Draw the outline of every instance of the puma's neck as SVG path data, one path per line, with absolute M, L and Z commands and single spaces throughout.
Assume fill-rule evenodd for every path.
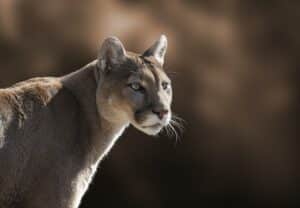
M 101 108 L 101 106 L 97 107 L 96 100 L 96 95 L 98 84 L 95 75 L 96 66 L 97 62 L 94 61 L 81 69 L 62 78 L 62 82 L 65 87 L 73 94 L 79 103 L 83 117 L 84 121 L 80 122 L 85 126 L 82 128 L 88 130 L 88 132 L 83 131 L 81 138 L 88 140 L 83 144 L 86 144 L 86 154 L 87 158 L 92 165 L 97 165 L 100 160 L 105 156 L 119 137 L 120 137 L 124 130 L 128 125 L 128 123 L 114 123 L 109 121 L 102 116 L 101 115 L 98 108 Z

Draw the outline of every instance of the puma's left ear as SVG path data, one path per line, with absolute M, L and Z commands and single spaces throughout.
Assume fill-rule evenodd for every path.
M 126 51 L 123 45 L 119 39 L 115 37 L 110 37 L 106 39 L 105 39 L 101 47 L 98 57 L 98 63 L 102 71 L 107 71 L 117 65 L 121 64 L 126 58 Z
M 148 57 L 153 56 L 158 62 L 159 63 L 163 66 L 164 62 L 165 55 L 167 50 L 167 45 L 168 45 L 167 41 L 167 37 L 165 35 L 161 35 L 159 39 L 159 40 L 156 41 L 149 49 L 144 52 L 143 56 Z

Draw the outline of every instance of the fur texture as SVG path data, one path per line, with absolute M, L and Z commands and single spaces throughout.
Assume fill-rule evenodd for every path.
M 158 55 L 148 53 L 145 57 L 135 54 L 127 53 L 117 38 L 110 38 L 104 42 L 98 59 L 79 70 L 71 74 L 58 78 L 37 78 L 19 83 L 9 88 L 0 90 L 0 208 L 77 208 L 95 173 L 99 163 L 109 151 L 128 125 L 132 124 L 143 132 L 150 134 L 156 134 L 169 122 L 171 112 L 170 107 L 172 98 L 171 89 L 163 87 L 162 83 L 170 82 L 162 69 L 162 64 L 155 60 Z M 136 90 L 137 82 L 144 86 Z M 163 44 L 158 44 L 161 49 Z M 159 53 L 164 55 L 159 48 Z

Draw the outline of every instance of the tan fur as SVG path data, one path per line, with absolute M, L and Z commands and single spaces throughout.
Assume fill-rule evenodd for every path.
M 92 179 L 100 162 L 107 154 L 129 124 L 148 134 L 157 134 L 169 121 L 171 113 L 170 107 L 172 99 L 171 89 L 162 89 L 162 82 L 171 82 L 162 70 L 162 66 L 150 57 L 126 53 L 119 40 L 111 38 L 104 42 L 101 52 L 97 60 L 75 72 L 59 78 L 36 78 L 18 83 L 9 88 L 0 90 L 0 208 L 7 208 L 77 208 Z M 143 91 L 134 90 L 131 86 L 131 82 L 139 82 L 143 87 Z M 168 113 L 161 119 L 157 111 L 161 109 L 166 109 Z M 161 54 L 160 48 L 154 47 L 146 53 L 151 55 L 152 50 Z M 166 46 L 162 43 L 157 45 L 165 50 Z M 164 58 L 159 56 L 160 61 Z
M 9 88 L 5 89 L 0 89 L 0 108 L 7 119 L 12 116 L 15 117 L 12 119 L 17 119 L 19 124 L 22 125 L 23 120 L 30 114 L 32 113 L 33 104 L 46 105 L 50 102 L 51 98 L 62 88 L 62 84 L 54 78 L 35 78 L 22 82 L 18 83 Z

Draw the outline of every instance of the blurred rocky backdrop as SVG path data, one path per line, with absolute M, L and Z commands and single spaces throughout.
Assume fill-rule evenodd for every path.
M 162 32 L 169 37 L 169 48 L 165 68 L 173 79 L 175 95 L 174 111 L 186 121 L 184 133 L 178 141 L 164 135 L 154 138 L 143 135 L 132 128 L 122 137 L 102 164 L 88 193 L 85 197 L 81 207 L 165 208 L 200 207 L 218 208 L 227 207 L 300 207 L 300 156 L 299 125 L 300 103 L 299 91 L 300 83 L 300 26 L 300 1 L 267 0 L 171 0 L 167 1 L 115 0 L 108 1 L 100 0 L 0 0 L 0 87 L 6 87 L 16 82 L 35 76 L 60 76 L 75 70 L 96 58 L 98 50 L 104 38 L 110 35 L 118 36 L 130 51 L 143 52 Z

